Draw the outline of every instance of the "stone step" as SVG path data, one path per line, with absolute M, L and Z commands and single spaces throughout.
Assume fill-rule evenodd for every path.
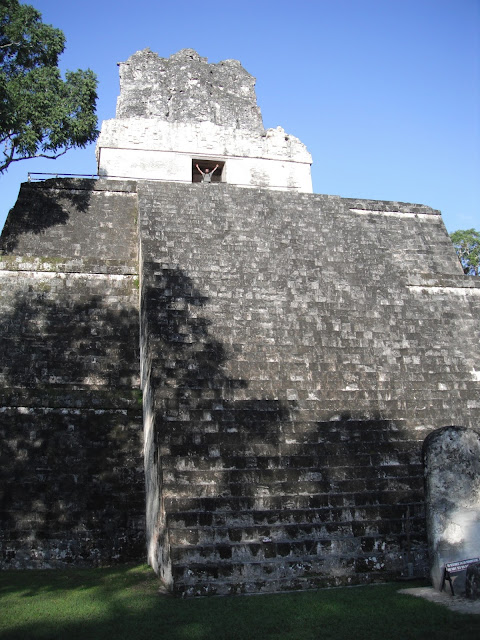
M 265 444 L 272 442 L 284 445 L 311 445 L 316 448 L 311 455 L 321 455 L 323 450 L 326 454 L 363 447 L 373 452 L 376 446 L 394 447 L 397 442 L 414 442 L 416 432 L 386 431 L 377 437 L 368 436 L 368 427 L 365 428 L 365 441 L 360 432 L 353 432 L 350 437 L 348 430 L 323 429 L 321 423 L 286 422 L 282 423 L 256 418 L 254 411 L 248 422 L 237 418 L 234 424 L 229 421 L 222 422 L 209 419 L 211 412 L 203 410 L 191 412 L 187 409 L 183 409 L 170 419 L 166 416 L 161 419 L 163 443 L 175 438 L 177 442 L 193 446 L 192 456 L 200 455 L 195 451 L 195 445 L 205 445 L 222 443 L 228 451 L 229 445 L 242 444 Z M 202 422 L 201 417 L 206 418 Z
M 414 464 L 418 459 L 416 455 L 422 442 L 412 441 L 408 443 L 411 448 L 403 453 L 397 452 L 398 440 L 394 440 L 390 443 L 382 445 L 371 444 L 370 448 L 365 444 L 362 452 L 357 454 L 354 447 L 352 453 L 345 447 L 331 445 L 327 447 L 321 442 L 315 442 L 313 438 L 303 437 L 284 439 L 279 437 L 259 438 L 256 442 L 246 434 L 234 435 L 228 433 L 218 434 L 217 432 L 209 433 L 186 434 L 177 432 L 164 438 L 160 451 L 162 458 L 164 454 L 169 460 L 174 457 L 186 458 L 190 452 L 192 458 L 210 457 L 212 461 L 219 459 L 229 461 L 233 458 L 243 458 L 249 461 L 259 458 L 269 457 L 273 458 L 282 453 L 286 456 L 303 454 L 309 452 L 319 460 L 319 466 L 323 466 L 329 461 L 339 466 L 352 461 L 357 455 L 370 456 L 372 461 L 379 461 L 378 455 L 386 462 L 389 458 L 394 464 L 396 457 L 399 462 L 405 463 L 405 459 L 401 459 L 401 455 L 412 455 Z M 242 466 L 246 466 L 249 462 L 245 462 Z
M 297 559 L 313 559 L 324 558 L 330 555 L 360 555 L 375 554 L 377 559 L 387 555 L 393 551 L 398 556 L 399 538 L 405 539 L 404 524 L 392 522 L 392 526 L 388 530 L 388 542 L 378 536 L 352 536 L 352 527 L 347 524 L 332 526 L 331 530 L 324 529 L 317 538 L 309 537 L 294 539 L 273 539 L 268 529 L 255 541 L 228 542 L 211 544 L 198 543 L 194 545 L 184 544 L 172 544 L 170 557 L 173 565 L 224 564 L 235 562 L 253 563 L 272 561 L 281 564 L 285 558 L 291 561 Z M 414 545 L 420 541 L 424 543 L 424 535 L 413 532 L 409 541 Z M 383 527 L 383 534 L 387 532 Z
M 170 457 L 176 454 L 184 458 L 191 450 L 192 456 L 199 457 L 211 456 L 212 461 L 217 460 L 219 465 L 223 465 L 222 461 L 228 461 L 235 457 L 244 456 L 246 461 L 245 466 L 255 459 L 268 456 L 274 457 L 283 451 L 287 456 L 291 453 L 301 453 L 306 450 L 315 448 L 315 443 L 291 443 L 287 444 L 275 442 L 270 444 L 259 442 L 241 443 L 226 445 L 214 442 L 202 445 L 183 443 L 177 443 L 177 438 L 172 438 L 172 444 L 163 444 L 159 453 L 166 454 Z M 394 459 L 396 450 L 391 451 L 387 450 L 383 455 L 379 453 L 363 454 L 372 464 L 379 463 L 389 455 Z M 410 464 L 417 464 L 421 449 L 421 442 L 414 441 L 412 445 L 411 459 Z M 333 462 L 338 465 L 347 464 L 349 457 L 347 453 L 343 456 L 340 452 Z M 319 466 L 325 466 L 328 457 L 324 457 L 324 463 Z
M 227 487 L 233 492 L 239 488 L 245 486 L 247 491 L 260 491 L 266 488 L 272 489 L 278 487 L 285 490 L 289 488 L 299 494 L 308 493 L 317 493 L 321 491 L 329 491 L 335 487 L 362 486 L 370 489 L 389 482 L 422 475 L 423 470 L 420 464 L 415 468 L 409 465 L 385 465 L 381 467 L 381 474 L 379 467 L 370 465 L 363 467 L 358 464 L 348 466 L 336 466 L 316 468 L 297 469 L 217 470 L 165 471 L 160 472 L 164 490 L 168 493 L 176 488 L 180 491 L 189 489 L 198 490 L 202 487 L 217 487 L 217 491 Z
M 377 459 L 372 460 L 370 455 L 357 455 L 354 462 L 348 465 L 348 457 L 338 460 L 337 458 L 320 460 L 318 464 L 308 467 L 295 466 L 295 464 L 264 467 L 255 463 L 255 458 L 249 458 L 249 464 L 243 466 L 224 468 L 220 465 L 209 469 L 204 467 L 199 469 L 167 469 L 160 472 L 165 485 L 174 484 L 235 484 L 241 483 L 254 484 L 276 484 L 280 482 L 297 482 L 306 483 L 310 482 L 329 483 L 358 479 L 367 482 L 379 482 L 385 479 L 408 477 L 422 474 L 422 469 L 419 459 L 413 463 L 402 463 L 387 454 L 382 458 L 379 454 Z
M 409 517 L 407 526 L 405 506 L 395 512 L 384 510 L 383 517 L 388 517 L 389 523 L 379 520 L 345 520 L 337 521 L 333 519 L 315 524 L 294 524 L 278 522 L 274 522 L 257 526 L 244 526 L 237 519 L 237 524 L 229 527 L 211 527 L 169 528 L 169 540 L 174 547 L 183 548 L 194 548 L 207 546 L 270 543 L 282 543 L 316 541 L 328 541 L 339 538 L 359 540 L 363 550 L 368 550 L 372 548 L 384 548 L 387 543 L 383 534 L 387 531 L 389 536 L 396 535 L 405 535 L 408 526 L 410 539 L 420 536 L 424 538 L 424 517 Z
M 281 496 L 288 500 L 307 496 L 314 500 L 316 496 L 327 495 L 331 492 L 350 493 L 364 493 L 367 495 L 381 491 L 385 493 L 406 490 L 408 486 L 419 489 L 421 474 L 416 477 L 406 474 L 399 477 L 368 480 L 328 480 L 316 482 L 282 482 L 270 483 L 264 482 L 258 485 L 239 482 L 220 482 L 208 484 L 178 485 L 174 483 L 163 486 L 162 492 L 167 504 L 169 499 L 204 499 L 222 497 L 250 497 L 257 502 L 270 497 Z
M 260 470 L 279 469 L 317 470 L 326 467 L 340 467 L 339 460 L 344 457 L 347 463 L 347 467 L 352 468 L 350 451 L 336 445 L 325 446 L 322 455 L 306 454 L 299 450 L 302 446 L 306 452 L 311 446 L 307 445 L 297 445 L 298 453 L 291 450 L 296 448 L 291 445 L 280 445 L 279 450 L 280 455 L 284 450 L 284 455 L 268 456 L 257 456 L 225 455 L 223 451 L 221 457 L 212 458 L 205 456 L 161 456 L 161 467 L 164 472 L 173 470 L 180 471 Z M 356 462 L 355 466 L 364 467 L 371 465 L 377 466 L 381 465 L 390 466 L 421 463 L 418 442 L 396 442 L 394 448 L 384 447 L 384 453 L 378 450 L 374 451 L 364 450 L 363 454 L 355 451 Z
M 358 507 L 395 504 L 398 500 L 410 496 L 415 496 L 417 491 L 421 495 L 423 491 L 423 476 L 418 476 L 399 484 L 397 480 L 391 481 L 388 489 L 388 480 L 369 491 L 361 487 L 358 492 L 345 485 L 343 493 L 337 486 L 325 493 L 308 494 L 300 495 L 295 491 L 290 494 L 269 494 L 267 488 L 267 495 L 249 495 L 242 485 L 238 489 L 244 493 L 238 496 L 226 495 L 219 495 L 218 489 L 211 492 L 211 496 L 183 496 L 173 495 L 165 497 L 164 504 L 165 512 L 170 513 L 188 511 L 210 511 L 214 512 L 259 510 L 294 509 L 306 509 L 330 506 L 336 501 L 341 500 L 345 505 Z
M 387 581 L 397 576 L 404 567 L 401 563 L 396 564 L 391 563 L 391 568 L 375 555 L 355 559 L 351 557 L 332 557 L 329 561 L 324 559 L 287 561 L 284 557 L 281 566 L 274 562 L 252 563 L 239 563 L 178 566 L 173 566 L 174 584 L 175 595 L 192 596 L 223 595 L 265 593 L 314 589 L 345 585 L 366 584 L 378 581 Z M 335 571 L 330 570 L 334 565 Z
M 354 506 L 344 494 L 330 494 L 326 501 L 332 504 L 322 507 L 299 509 L 294 508 L 273 510 L 213 511 L 208 512 L 200 511 L 180 511 L 167 513 L 166 518 L 169 527 L 180 530 L 200 528 L 234 529 L 239 527 L 278 526 L 288 525 L 301 526 L 321 525 L 331 522 L 373 522 L 380 521 L 384 518 L 401 519 L 409 515 L 410 519 L 424 519 L 424 502 L 412 500 L 406 503 L 401 503 Z

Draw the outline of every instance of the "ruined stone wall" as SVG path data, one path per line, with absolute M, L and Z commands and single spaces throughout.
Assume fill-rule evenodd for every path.
M 477 279 L 464 276 L 438 212 L 423 206 L 215 185 L 102 181 L 60 181 L 24 186 L 2 237 L 3 255 L 0 261 L 1 329 L 1 565 L 13 567 L 87 565 L 144 558 L 146 521 L 148 560 L 176 594 L 192 595 L 264 592 L 366 582 L 428 572 L 421 452 L 422 440 L 434 429 L 453 423 L 472 429 L 478 425 L 480 372 L 479 334 L 480 286 Z M 141 452 L 143 421 L 145 462 L 146 510 Z M 139 377 L 143 392 L 143 420 L 140 409 Z
M 57 181 L 22 185 L 19 200 L 9 216 L 2 238 L 4 254 L 0 258 L 0 384 L 0 568 L 87 566 L 144 559 L 144 490 L 142 448 L 142 416 L 139 383 L 138 314 L 138 278 L 135 237 L 136 200 L 131 185 L 110 184 L 108 189 L 98 181 Z
M 132 181 L 69 179 L 62 178 L 22 184 L 17 201 L 7 218 L 0 240 L 0 252 L 5 255 L 47 257 L 62 258 L 66 261 L 89 259 L 94 273 L 95 259 L 102 265 L 106 260 L 115 274 L 115 260 L 121 266 L 127 263 L 130 270 L 137 260 L 136 221 L 136 183 Z
M 164 60 L 148 49 L 136 53 L 120 66 L 121 93 L 118 100 L 116 118 L 103 122 L 96 149 L 99 175 L 128 178 L 188 182 L 192 182 L 195 164 L 207 160 L 225 163 L 222 173 L 222 181 L 233 185 L 255 186 L 312 193 L 312 185 L 310 172 L 311 156 L 303 144 L 280 128 L 264 130 L 254 90 L 255 80 L 242 67 L 238 61 L 230 60 L 211 65 L 191 49 L 183 50 Z
M 133 54 L 125 63 L 120 63 L 120 94 L 117 104 L 116 118 L 120 119 L 132 117 L 137 118 L 159 118 L 166 121 L 190 123 L 197 122 L 210 122 L 220 126 L 237 128 L 260 133 L 264 131 L 260 109 L 256 104 L 255 88 L 255 79 L 242 66 L 238 60 L 226 60 L 212 65 L 192 49 L 184 49 L 166 59 L 147 49 Z
M 144 372 L 149 392 L 149 436 L 146 442 L 149 559 L 176 592 L 188 595 L 271 591 L 357 583 L 428 572 L 421 457 L 422 441 L 431 430 L 451 422 L 473 427 L 478 420 L 480 287 L 475 279 L 464 277 L 438 212 L 423 206 L 238 189 L 223 184 L 210 187 L 143 183 L 138 189 L 140 219 L 143 327 L 148 365 Z

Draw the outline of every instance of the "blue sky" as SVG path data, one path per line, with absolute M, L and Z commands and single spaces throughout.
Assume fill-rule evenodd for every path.
M 81 4 L 58 0 L 32 0 L 45 21 L 63 30 L 68 41 L 61 62 L 62 69 L 92 68 L 99 78 L 98 121 L 114 117 L 119 86 L 117 62 L 126 60 L 135 51 L 148 47 L 164 58 L 183 48 L 193 48 L 212 63 L 234 57 L 257 79 L 256 92 L 266 128 L 280 126 L 306 144 L 313 157 L 312 174 L 315 193 L 426 204 L 441 210 L 448 232 L 480 226 L 480 0 L 324 0 L 216 2 L 180 2 L 157 0 L 82 0 Z M 96 173 L 94 145 L 84 150 L 72 151 L 56 161 L 38 160 L 17 162 L 0 179 L 0 228 L 28 172 Z

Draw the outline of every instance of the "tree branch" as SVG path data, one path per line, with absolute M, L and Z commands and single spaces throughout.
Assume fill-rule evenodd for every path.
M 2 144 L 13 137 L 15 132 L 11 131 L 0 137 L 0 144 Z
M 73 147 L 67 147 L 62 151 L 55 155 L 36 154 L 29 156 L 25 156 L 14 158 L 10 157 L 2 164 L 0 164 L 0 173 L 3 173 L 8 167 L 11 163 L 19 161 L 37 158 L 43 158 L 50 159 L 54 160 L 62 156 Z M 8 155 L 5 153 L 4 151 L 4 155 Z

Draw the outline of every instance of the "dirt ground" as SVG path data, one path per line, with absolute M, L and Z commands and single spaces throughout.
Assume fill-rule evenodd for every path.
M 446 591 L 440 592 L 432 587 L 421 587 L 419 588 L 406 588 L 399 591 L 400 593 L 423 598 L 430 601 L 447 607 L 453 611 L 459 613 L 480 615 L 480 600 L 470 600 L 460 596 L 453 596 Z

